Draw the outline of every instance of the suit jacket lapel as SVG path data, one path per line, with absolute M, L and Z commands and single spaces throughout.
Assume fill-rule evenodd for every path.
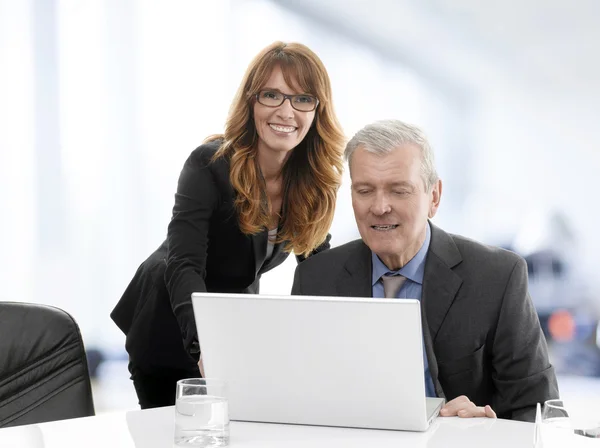
M 430 246 L 425 266 L 422 295 L 422 301 L 427 317 L 429 328 L 434 342 L 438 331 L 463 281 L 452 269 L 462 261 L 462 257 L 452 238 L 444 231 L 431 224 L 432 233 Z
M 357 247 L 350 253 L 340 276 L 338 277 L 336 287 L 338 296 L 353 297 L 372 297 L 372 290 L 371 279 L 372 275 L 371 258 L 371 250 L 361 241 Z
M 451 269 L 462 261 L 462 257 L 452 238 L 442 230 L 430 223 L 431 229 L 431 241 L 425 266 L 421 303 L 425 348 L 428 359 L 430 372 L 438 396 L 444 396 L 438 377 L 438 368 L 433 346 L 439 330 L 451 306 L 462 283 L 462 279 Z

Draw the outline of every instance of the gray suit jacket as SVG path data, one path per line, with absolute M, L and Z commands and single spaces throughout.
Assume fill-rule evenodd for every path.
M 490 404 L 500 418 L 534 421 L 536 403 L 559 397 L 554 369 L 548 361 L 547 345 L 528 291 L 527 267 L 525 261 L 514 253 L 498 248 L 487 246 L 459 236 L 449 234 L 431 224 L 431 241 L 426 260 L 421 303 L 425 345 L 432 377 L 438 396 L 444 396 L 449 400 L 464 394 L 479 406 Z M 313 256 L 300 264 L 296 269 L 292 294 L 358 297 L 372 297 L 371 272 L 371 251 L 360 239 Z

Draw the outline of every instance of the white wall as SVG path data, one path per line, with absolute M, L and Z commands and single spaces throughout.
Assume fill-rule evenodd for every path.
M 34 165 L 34 134 L 32 130 L 34 117 L 33 102 L 33 69 L 31 7 L 28 1 L 14 2 L 7 0 L 0 0 L 0 245 L 1 249 L 0 260 L 0 300 L 17 301 L 32 298 L 34 283 L 31 278 L 34 274 L 33 264 L 36 242 L 35 173 L 28 168 Z
M 476 151 L 474 151 L 476 187 L 469 196 L 469 206 L 467 214 L 472 217 L 464 229 L 482 239 L 493 240 L 516 233 L 537 215 L 558 211 L 562 212 L 571 224 L 578 241 L 577 251 L 585 271 L 591 273 L 595 271 L 600 247 L 600 238 L 597 233 L 597 224 L 600 220 L 600 212 L 595 205 L 595 180 L 600 169 L 600 136 L 596 130 L 600 120 L 595 93 L 581 97 L 550 95 L 532 85 L 508 85 L 502 86 L 495 85 L 481 100 L 479 111 L 473 123 Z

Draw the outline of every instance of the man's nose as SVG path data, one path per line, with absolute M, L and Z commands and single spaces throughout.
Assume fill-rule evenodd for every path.
M 391 210 L 390 202 L 385 194 L 378 194 L 374 199 L 374 201 L 371 207 L 371 212 L 376 215 L 380 216 L 390 212 Z

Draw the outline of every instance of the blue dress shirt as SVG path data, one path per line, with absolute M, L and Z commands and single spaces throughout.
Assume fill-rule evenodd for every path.
M 425 263 L 431 239 L 431 233 L 429 224 L 427 224 L 426 235 L 425 241 L 415 256 L 404 266 L 400 270 L 392 271 L 382 262 L 376 254 L 372 252 L 372 294 L 374 298 L 384 298 L 384 291 L 383 284 L 381 277 L 387 273 L 403 275 L 407 279 L 397 293 L 397 298 L 402 299 L 408 298 L 421 300 Z M 425 373 L 425 389 L 427 397 L 437 397 L 433 383 L 429 370 L 428 361 L 425 350 L 423 350 Z

